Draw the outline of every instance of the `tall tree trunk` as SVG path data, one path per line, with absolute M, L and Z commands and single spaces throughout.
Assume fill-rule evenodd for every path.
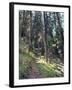
M 64 40 L 63 32 L 63 28 L 62 28 L 60 20 L 60 16 L 59 13 L 56 13 L 57 15 L 58 24 L 60 29 L 60 32 L 62 40 Z
M 46 35 L 45 28 L 44 17 L 44 13 L 42 11 L 42 22 L 43 28 L 42 32 L 44 45 L 45 53 L 45 58 L 47 63 L 48 61 L 48 56 L 47 53 L 48 55 L 47 51 L 46 38 L 45 33 Z
M 49 62 L 48 57 L 48 46 L 47 46 L 48 34 L 49 29 L 48 24 L 47 16 L 47 12 L 44 12 L 44 17 L 45 29 L 45 36 L 46 48 L 46 62 L 50 63 Z M 48 31 L 47 32 L 47 30 L 48 30 Z
M 22 18 L 20 14 L 22 12 L 19 12 L 19 39 L 21 39 L 21 35 L 22 29 Z
M 30 10 L 30 24 L 29 35 L 29 51 L 31 51 L 32 47 L 32 36 L 31 38 L 32 32 L 32 12 Z
M 60 36 L 61 40 L 61 48 L 62 52 L 60 53 L 62 53 L 61 58 L 61 60 L 64 64 L 64 41 L 63 30 L 60 20 L 60 14 L 58 12 L 56 13 L 57 17 L 58 23 L 60 35 L 61 37 Z

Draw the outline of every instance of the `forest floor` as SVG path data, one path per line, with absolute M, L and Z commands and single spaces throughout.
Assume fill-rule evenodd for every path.
M 19 54 L 20 52 L 19 57 L 19 79 L 26 79 L 39 78 L 43 78 L 58 77 L 63 77 L 64 75 L 64 66 L 60 64 L 54 62 L 48 63 L 45 61 L 44 56 L 38 56 L 40 57 L 37 56 L 32 52 L 25 51 L 27 50 L 27 46 L 26 48 L 24 44 L 21 44 L 20 47 Z
M 31 70 L 29 72 L 29 77 L 32 78 L 39 78 L 43 77 L 40 73 L 36 65 L 36 62 L 32 61 L 31 64 Z
M 54 64 L 49 63 L 49 64 L 44 61 L 40 59 L 32 61 L 30 65 L 31 65 L 31 70 L 29 72 L 29 78 L 41 78 L 54 77 L 63 77 L 63 73 L 64 75 L 63 71 L 63 67 L 61 67 L 57 64 L 53 63 Z

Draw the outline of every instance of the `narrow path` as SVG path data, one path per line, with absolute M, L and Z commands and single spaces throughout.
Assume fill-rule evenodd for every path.
M 42 78 L 42 76 L 39 71 L 36 65 L 36 63 L 37 62 L 33 61 L 31 63 L 31 70 L 29 72 L 29 77 L 32 78 Z

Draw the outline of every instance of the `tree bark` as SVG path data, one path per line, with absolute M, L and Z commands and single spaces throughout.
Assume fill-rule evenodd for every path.
M 58 22 L 58 25 L 60 30 L 59 33 L 60 31 L 61 41 L 61 51 L 62 49 L 61 56 L 61 60 L 64 64 L 64 42 L 63 29 L 60 21 L 60 17 L 59 13 L 56 13 Z
M 32 36 L 31 38 L 32 30 L 32 12 L 30 10 L 30 25 L 29 36 L 29 51 L 31 51 L 32 47 Z
M 42 22 L 43 28 L 42 33 L 44 45 L 45 53 L 44 52 L 45 56 L 46 62 L 48 62 L 48 56 L 47 49 L 46 36 L 45 26 L 44 19 L 44 13 L 42 11 Z

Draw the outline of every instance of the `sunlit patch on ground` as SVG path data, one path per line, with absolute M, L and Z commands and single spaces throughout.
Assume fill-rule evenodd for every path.
M 37 58 L 37 63 L 47 64 L 45 60 L 46 59 L 41 58 Z

